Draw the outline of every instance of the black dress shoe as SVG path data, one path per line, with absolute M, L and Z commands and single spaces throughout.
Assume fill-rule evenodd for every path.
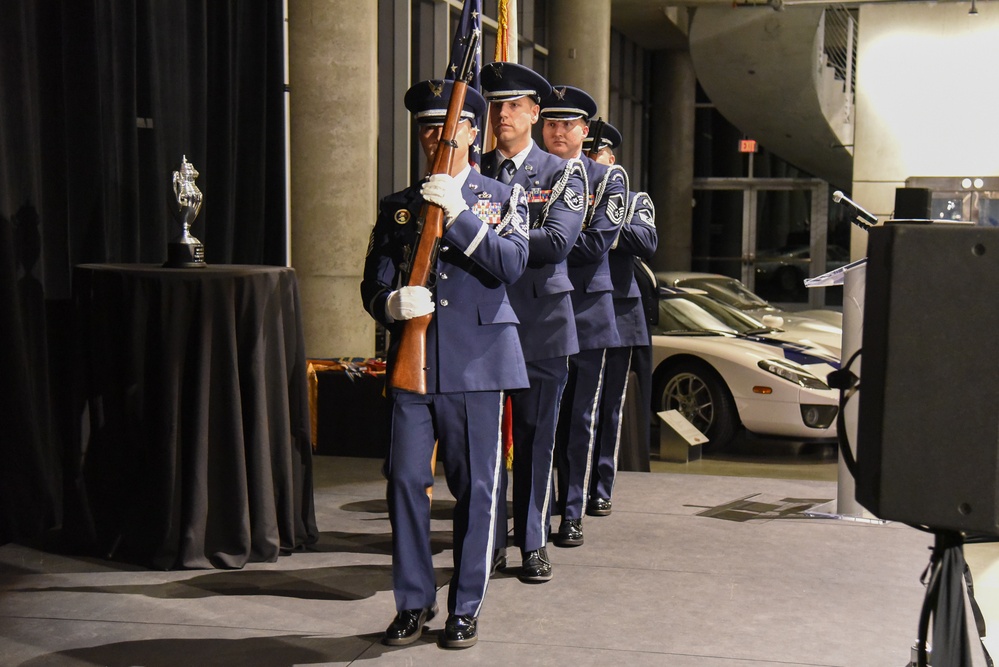
M 467 648 L 477 643 L 477 618 L 470 615 L 449 615 L 439 639 L 440 646 L 444 648 Z
M 586 514 L 592 516 L 606 516 L 611 514 L 612 508 L 612 504 L 609 499 L 601 498 L 593 498 L 588 502 Z
M 582 519 L 563 519 L 561 523 L 557 534 L 554 541 L 557 546 L 564 547 L 573 547 L 582 545 L 584 540 L 581 523 Z
M 395 618 L 385 632 L 383 643 L 390 646 L 402 646 L 410 644 L 418 640 L 422 634 L 424 624 L 435 616 L 438 611 L 438 606 L 436 602 L 428 608 L 405 610 L 398 612 Z
M 522 581 L 526 583 L 541 583 L 551 580 L 552 576 L 552 566 L 545 547 L 541 547 L 539 550 L 531 551 L 524 554 L 521 572 L 517 577 Z

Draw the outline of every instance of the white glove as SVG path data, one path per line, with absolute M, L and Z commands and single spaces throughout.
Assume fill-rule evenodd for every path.
M 422 286 L 406 286 L 390 293 L 386 301 L 385 311 L 390 321 L 407 320 L 434 312 L 435 306 L 430 289 Z
M 454 178 L 447 174 L 436 174 L 430 176 L 421 188 L 421 194 L 425 200 L 439 206 L 444 210 L 447 220 L 447 226 L 451 225 L 456 217 L 463 211 L 468 210 L 468 206 L 465 201 L 459 185 Z

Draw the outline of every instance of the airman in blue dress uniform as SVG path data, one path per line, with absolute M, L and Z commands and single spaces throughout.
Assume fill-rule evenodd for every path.
M 629 177 L 619 165 L 605 166 L 583 156 L 590 203 L 583 229 L 567 259 L 570 280 L 574 288 L 572 299 L 580 351 L 570 358 L 570 378 L 563 396 L 557 444 L 559 505 L 562 513 L 562 521 L 554 541 L 557 546 L 578 546 L 583 543 L 582 518 L 587 495 L 596 435 L 606 349 L 620 345 L 615 319 L 612 280 L 607 256 L 625 220 Z M 552 94 L 541 105 L 544 143 L 549 151 L 565 159 L 580 158 L 583 140 L 589 132 L 588 120 L 596 114 L 596 103 L 585 91 L 569 86 L 554 86 Z
M 521 549 L 522 565 L 519 578 L 526 582 L 543 582 L 552 579 L 552 566 L 546 548 L 550 528 L 554 445 L 560 402 L 568 375 L 568 356 L 579 352 L 571 295 L 574 288 L 567 273 L 566 258 L 578 239 L 588 203 L 583 163 L 577 159 L 565 160 L 542 150 L 531 138 L 531 129 L 540 117 L 540 100 L 551 93 L 551 84 L 532 70 L 519 64 L 496 62 L 482 67 L 481 84 L 490 107 L 489 120 L 498 148 L 483 155 L 481 166 L 483 173 L 526 188 L 530 213 L 530 247 L 527 270 L 507 291 L 521 324 L 519 328 L 530 384 L 529 389 L 512 394 L 513 484 L 514 543 Z M 506 521 L 497 524 L 504 539 L 506 534 Z M 501 509 L 505 509 L 505 494 L 501 496 Z
M 434 312 L 426 337 L 427 394 L 392 390 L 391 446 L 386 465 L 388 505 L 393 534 L 393 584 L 397 614 L 382 640 L 389 645 L 406 645 L 419 639 L 424 623 L 437 612 L 436 587 L 430 541 L 430 504 L 426 489 L 434 483 L 430 457 L 438 440 L 448 487 L 456 501 L 453 517 L 454 562 L 448 597 L 449 616 L 438 641 L 446 648 L 463 648 L 476 643 L 478 617 L 489 578 L 495 531 L 495 512 L 501 462 L 501 422 L 505 391 L 529 386 L 517 326 L 518 321 L 505 287 L 519 278 L 528 262 L 527 202 L 522 186 L 505 186 L 469 168 L 468 151 L 485 108 L 485 99 L 469 88 L 458 132 L 451 174 L 440 174 L 383 199 L 371 236 L 361 286 L 363 305 L 371 316 L 388 327 L 395 342 L 406 319 Z M 404 102 L 419 123 L 420 143 L 431 165 L 452 89 L 451 81 L 423 81 L 410 88 Z M 425 201 L 444 209 L 445 226 L 434 268 L 435 282 L 431 287 L 405 286 L 404 273 L 417 242 L 417 222 Z M 396 357 L 391 347 L 388 362 L 391 369 Z
M 620 340 L 619 346 L 608 348 L 605 359 L 604 384 L 599 411 L 597 445 L 594 452 L 593 469 L 588 492 L 587 515 L 604 516 L 611 514 L 612 504 L 611 497 L 616 474 L 621 435 L 622 414 L 635 349 L 649 347 L 650 341 L 646 317 L 634 269 L 635 257 L 648 261 L 655 252 L 658 240 L 655 224 L 655 211 L 650 196 L 643 192 L 630 192 L 628 211 L 617 238 L 608 255 L 613 287 L 616 324 Z M 614 151 L 622 142 L 621 133 L 610 124 L 604 124 L 595 161 L 612 166 L 616 160 Z M 593 142 L 584 140 L 584 149 L 589 153 Z M 642 415 L 646 414 L 643 404 Z

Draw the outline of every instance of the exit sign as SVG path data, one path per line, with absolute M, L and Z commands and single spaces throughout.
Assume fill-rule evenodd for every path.
M 739 141 L 739 153 L 754 153 L 758 151 L 758 146 L 756 140 L 748 139 L 743 139 Z

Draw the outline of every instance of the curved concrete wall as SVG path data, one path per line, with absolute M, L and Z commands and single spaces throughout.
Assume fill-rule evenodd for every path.
M 821 61 L 821 36 L 819 30 L 823 8 L 810 6 L 790 7 L 779 13 L 768 7 L 712 7 L 698 7 L 691 24 L 689 41 L 692 62 L 699 81 L 716 108 L 735 126 L 790 163 L 839 187 L 849 187 L 852 171 L 852 156 L 840 135 L 829 125 L 828 70 Z

